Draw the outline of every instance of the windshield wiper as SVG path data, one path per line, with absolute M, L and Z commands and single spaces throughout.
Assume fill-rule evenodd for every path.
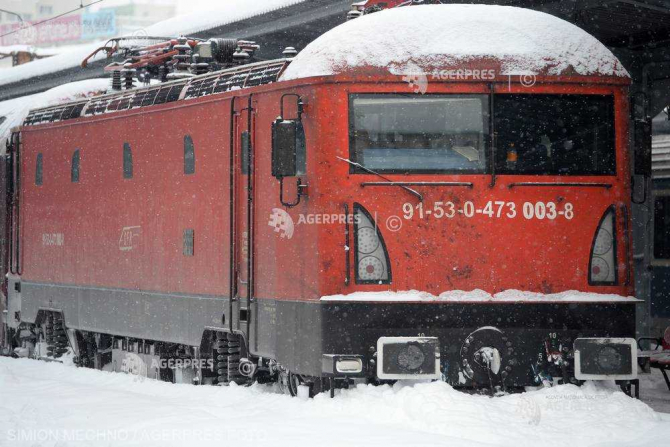
M 375 175 L 384 180 L 391 186 L 397 186 L 405 190 L 419 199 L 420 202 L 423 202 L 423 196 L 417 191 L 404 185 L 395 182 L 379 173 L 367 168 L 356 162 L 351 161 L 351 160 L 336 156 L 339 159 L 348 163 L 353 166 L 362 170 L 368 173 Z

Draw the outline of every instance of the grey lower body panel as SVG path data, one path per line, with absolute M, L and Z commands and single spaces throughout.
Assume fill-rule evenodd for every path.
M 199 346 L 205 327 L 222 327 L 222 316 L 228 308 L 228 298 L 218 297 L 150 292 L 119 289 L 47 284 L 22 281 L 20 289 L 20 301 L 21 321 L 31 323 L 35 322 L 41 309 L 50 309 L 62 311 L 67 328 L 122 336 Z
M 200 346 L 204 331 L 211 328 L 230 329 L 238 333 L 243 333 L 249 344 L 250 352 L 255 355 L 274 359 L 291 370 L 318 375 L 320 371 L 321 352 L 321 306 L 319 302 L 285 301 L 266 299 L 257 299 L 252 302 L 251 311 L 246 313 L 250 319 L 250 323 L 240 320 L 240 308 L 246 307 L 246 299 L 233 301 L 233 312 L 230 316 L 229 298 L 222 297 L 177 294 L 84 286 L 38 283 L 10 278 L 10 307 L 13 311 L 10 315 L 20 312 L 20 322 L 35 323 L 41 310 L 53 310 L 62 311 L 66 328 L 126 337 L 196 346 Z M 13 321 L 13 326 L 18 325 L 19 321 Z
M 356 355 L 366 365 L 364 375 L 374 379 L 375 350 L 380 337 L 433 337 L 439 340 L 443 373 L 449 383 L 463 385 L 489 383 L 486 371 L 468 371 L 467 365 L 474 364 L 474 346 L 496 347 L 507 375 L 505 384 L 516 386 L 537 385 L 536 363 L 546 350 L 548 339 L 571 349 L 574 339 L 584 337 L 633 337 L 635 333 L 635 302 L 601 302 L 568 303 L 546 302 L 520 303 L 472 303 L 450 302 L 420 303 L 296 301 L 255 298 L 247 310 L 246 299 L 234 300 L 231 315 L 228 297 L 216 297 L 38 283 L 23 280 L 18 288 L 10 277 L 10 310 L 20 308 L 20 321 L 34 323 L 42 309 L 62 311 L 67 328 L 141 339 L 197 346 L 201 345 L 204 331 L 213 328 L 230 329 L 245 336 L 251 355 L 273 359 L 292 372 L 312 376 L 322 376 L 323 355 Z M 557 377 L 561 372 L 550 366 L 547 374 Z M 461 381 L 463 370 L 472 376 L 470 381 Z

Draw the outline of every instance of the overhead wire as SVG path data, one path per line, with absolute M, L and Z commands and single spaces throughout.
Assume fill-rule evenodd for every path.
M 54 20 L 77 11 L 87 8 L 105 0 L 97 0 L 87 5 L 83 5 L 83 2 L 80 2 L 80 7 L 71 10 L 50 18 L 42 20 L 42 21 L 25 26 L 20 27 L 7 33 L 0 35 L 0 38 L 17 33 L 18 33 L 30 28 L 39 26 L 43 24 Z

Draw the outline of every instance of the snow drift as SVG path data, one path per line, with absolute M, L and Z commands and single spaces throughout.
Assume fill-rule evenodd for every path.
M 322 393 L 312 400 L 302 400 L 278 394 L 271 387 L 256 385 L 249 388 L 178 385 L 141 379 L 136 376 L 105 372 L 25 359 L 0 358 L 0 445 L 25 446 L 214 446 L 368 446 L 447 446 L 451 447 L 496 446 L 541 446 L 545 447 L 584 446 L 624 447 L 666 445 L 670 434 L 670 420 L 667 415 L 655 412 L 644 403 L 626 396 L 611 383 L 588 383 L 580 388 L 570 385 L 493 398 L 462 393 L 441 382 L 375 386 L 360 385 L 353 389 L 340 391 L 334 400 Z

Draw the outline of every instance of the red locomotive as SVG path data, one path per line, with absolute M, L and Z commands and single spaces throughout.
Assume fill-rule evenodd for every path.
M 11 346 L 22 355 L 58 357 L 71 346 L 80 365 L 126 371 L 139 363 L 144 374 L 166 380 L 211 383 L 278 381 L 293 395 L 301 383 L 316 392 L 358 380 L 379 381 L 413 378 L 441 379 L 458 386 L 505 388 L 596 378 L 635 379 L 635 303 L 631 262 L 628 75 L 613 55 L 591 36 L 559 19 L 535 11 L 489 6 L 433 5 L 391 9 L 352 20 L 320 37 L 294 58 L 243 64 L 249 52 L 227 42 L 192 42 L 172 52 L 196 58 L 190 68 L 182 56 L 169 67 L 162 57 L 167 82 L 33 111 L 10 140 L 8 329 Z M 223 70 L 208 71 L 207 65 L 218 63 Z M 527 23 L 524 34 L 513 23 Z

